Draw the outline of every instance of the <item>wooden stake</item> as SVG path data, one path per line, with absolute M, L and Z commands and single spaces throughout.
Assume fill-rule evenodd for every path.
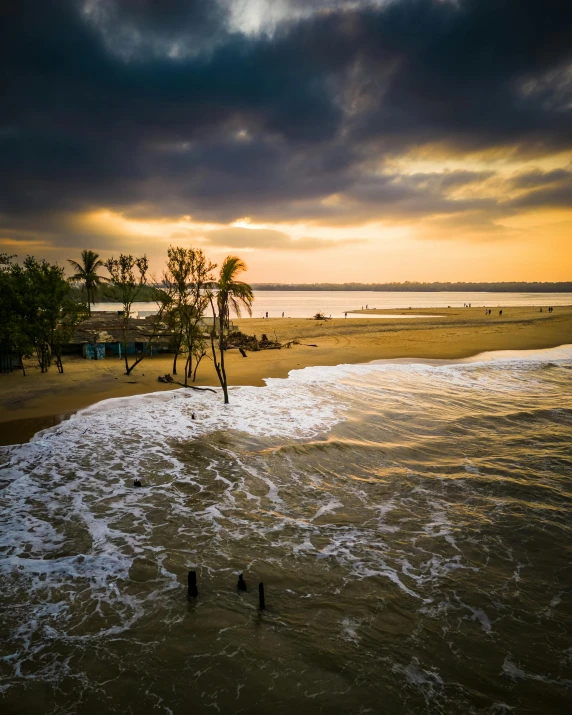
M 265 608 L 264 583 L 260 582 L 259 585 L 259 608 L 262 610 L 266 609 Z
M 188 576 L 188 596 L 195 598 L 199 595 L 198 594 L 196 575 L 196 571 L 189 571 Z

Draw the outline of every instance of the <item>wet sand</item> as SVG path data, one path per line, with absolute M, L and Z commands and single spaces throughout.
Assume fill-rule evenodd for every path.
M 557 307 L 551 314 L 537 307 L 504 309 L 502 318 L 495 309 L 488 317 L 483 308 L 469 308 L 367 311 L 378 318 L 353 318 L 318 321 L 306 319 L 243 319 L 235 322 L 244 333 L 277 337 L 282 343 L 295 339 L 302 343 L 287 349 L 259 351 L 243 358 L 236 349 L 226 353 L 229 385 L 263 385 L 265 377 L 287 377 L 290 370 L 310 366 L 368 362 L 376 359 L 403 358 L 460 359 L 486 351 L 538 349 L 572 343 L 572 307 Z M 0 445 L 25 442 L 37 431 L 55 424 L 80 409 L 105 399 L 180 388 L 156 382 L 158 376 L 172 371 L 172 355 L 144 359 L 129 376 L 124 376 L 124 363 L 115 357 L 93 362 L 71 356 L 64 363 L 64 374 L 59 374 L 54 366 L 43 376 L 31 361 L 26 378 L 20 371 L 0 375 Z M 218 385 L 212 361 L 205 358 L 200 366 L 195 386 Z M 411 312 L 432 317 L 417 320 L 405 318 Z M 404 319 L 383 319 L 383 313 L 404 315 Z

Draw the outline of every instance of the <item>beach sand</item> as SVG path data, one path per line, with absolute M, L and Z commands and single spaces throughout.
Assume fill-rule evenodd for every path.
M 407 358 L 459 359 L 487 351 L 538 349 L 572 343 L 572 307 L 556 307 L 553 314 L 535 307 L 505 308 L 501 318 L 496 310 L 487 316 L 484 308 L 468 308 L 371 311 L 377 318 L 353 318 L 318 321 L 307 319 L 242 319 L 235 322 L 242 331 L 259 337 L 264 333 L 283 342 L 298 339 L 301 344 L 279 350 L 268 350 L 251 353 L 244 359 L 236 349 L 226 352 L 228 385 L 262 385 L 267 377 L 286 377 L 290 370 L 311 366 L 369 362 L 376 359 Z M 78 357 L 71 357 L 64 361 L 64 374 L 59 374 L 54 366 L 47 374 L 41 374 L 32 361 L 26 377 L 19 371 L 9 374 L 0 374 L 0 444 L 24 443 L 38 430 L 54 425 L 77 410 L 106 399 L 178 388 L 157 382 L 157 376 L 172 372 L 172 355 L 143 359 L 129 377 L 124 375 L 124 363 L 117 358 L 100 361 L 88 361 Z M 200 366 L 195 386 L 218 385 L 212 361 L 205 358 Z M 427 315 L 432 317 L 417 319 L 383 319 L 383 313 Z

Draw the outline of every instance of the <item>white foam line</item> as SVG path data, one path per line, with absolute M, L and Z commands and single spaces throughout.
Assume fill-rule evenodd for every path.
M 328 429 L 340 419 L 340 406 L 319 396 L 304 395 L 293 390 L 297 385 L 316 386 L 352 376 L 366 375 L 383 367 L 398 370 L 417 370 L 446 369 L 462 366 L 473 366 L 500 362 L 523 363 L 572 360 L 572 345 L 567 344 L 555 348 L 534 350 L 484 352 L 466 359 L 438 360 L 407 358 L 377 360 L 367 363 L 307 367 L 300 370 L 291 370 L 286 378 L 265 378 L 265 387 L 241 386 L 231 387 L 231 405 L 221 405 L 221 388 L 215 388 L 216 394 L 205 391 L 190 393 L 183 388 L 167 392 L 152 392 L 139 395 L 106 399 L 81 410 L 60 424 L 38 432 L 31 441 L 45 446 L 46 440 L 76 430 L 78 439 L 88 435 L 91 427 L 90 420 L 102 413 L 113 415 L 112 426 L 114 430 L 122 432 L 125 427 L 125 412 L 130 411 L 127 426 L 137 429 L 137 420 L 133 420 L 133 410 L 159 410 L 156 426 L 157 435 L 164 439 L 198 436 L 217 429 L 234 430 L 261 436 L 311 436 L 324 429 Z M 190 420 L 190 411 L 197 412 L 197 420 Z M 10 455 L 15 445 L 3 449 Z M 170 408 L 179 407 L 176 413 Z M 113 432 L 107 435 L 113 440 Z
M 531 362 L 560 361 L 572 359 L 572 344 L 563 344 L 557 347 L 526 350 L 508 350 L 486 351 L 464 358 L 439 359 L 435 358 L 394 358 L 375 360 L 367 364 L 386 365 L 425 365 L 431 367 L 444 367 L 458 365 L 464 365 L 477 363 L 484 364 L 502 362 Z

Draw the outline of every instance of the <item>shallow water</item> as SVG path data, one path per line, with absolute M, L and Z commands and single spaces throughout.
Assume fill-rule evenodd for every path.
M 572 306 L 572 293 L 555 293 L 443 292 L 386 292 L 364 291 L 266 291 L 254 290 L 253 318 L 263 317 L 267 311 L 270 318 L 280 317 L 284 311 L 285 317 L 298 318 L 313 317 L 318 311 L 336 318 L 343 318 L 346 311 L 358 310 L 366 307 L 380 309 L 427 308 L 463 307 L 464 304 L 470 304 L 474 307 L 492 307 L 555 306 Z M 134 304 L 134 310 L 145 312 L 154 312 L 158 308 L 154 302 L 140 302 Z M 95 306 L 95 310 L 122 310 L 121 303 L 100 303 Z M 350 314 L 348 318 L 358 318 L 379 317 L 365 314 Z
M 0 495 L 0 706 L 9 713 L 200 712 L 241 713 L 563 713 L 570 702 L 572 683 L 572 453 L 572 347 L 522 354 L 488 355 L 462 363 L 392 362 L 295 370 L 287 380 L 271 379 L 266 388 L 232 387 L 230 406 L 222 406 L 219 395 L 180 391 L 107 401 L 80 413 L 25 445 L 0 448 Z M 186 575 L 191 567 L 198 572 L 199 599 L 186 599 Z M 265 582 L 267 611 L 257 609 L 257 582 Z M 238 594 L 235 587 L 238 572 L 243 570 L 249 591 Z M 131 487 L 135 475 L 143 481 L 142 490 Z

